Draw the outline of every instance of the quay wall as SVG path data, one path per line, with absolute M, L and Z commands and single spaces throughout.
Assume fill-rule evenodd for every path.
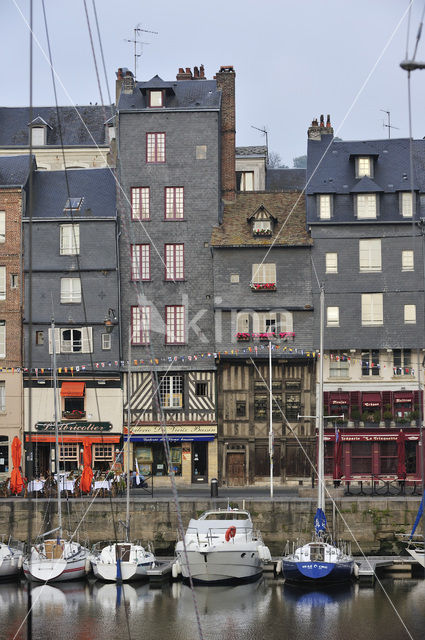
M 369 554 L 399 553 L 403 546 L 396 541 L 395 533 L 409 533 L 415 520 L 421 498 L 408 497 L 375 498 L 344 497 L 335 501 L 336 519 L 333 518 L 333 509 L 331 503 L 326 510 L 329 529 L 335 521 L 336 537 L 352 541 L 352 550 L 355 555 L 360 554 L 355 539 L 364 553 Z M 272 501 L 233 499 L 230 506 L 249 509 L 255 528 L 261 531 L 264 541 L 270 548 L 273 556 L 281 553 L 287 540 L 302 539 L 306 541 L 310 538 L 313 527 L 313 518 L 316 508 L 315 500 L 307 498 L 291 499 L 278 498 Z M 123 539 L 124 531 L 118 521 L 126 519 L 126 505 L 124 499 L 96 499 L 84 498 L 65 501 L 63 505 L 63 528 L 67 531 L 73 531 L 78 528 L 79 539 L 93 544 L 99 541 Z M 178 520 L 174 502 L 166 498 L 154 499 L 134 499 L 130 502 L 131 526 L 131 539 L 139 539 L 142 543 L 153 542 L 157 554 L 168 555 L 173 553 L 178 527 Z M 24 499 L 0 499 L 0 536 L 10 536 L 22 540 L 28 539 L 29 521 L 32 522 L 32 540 L 41 532 L 50 530 L 57 526 L 56 503 L 45 499 L 29 502 Z M 181 498 L 179 502 L 182 516 L 183 528 L 187 527 L 190 517 L 198 517 L 204 510 L 220 507 L 225 509 L 228 504 L 217 500 Z

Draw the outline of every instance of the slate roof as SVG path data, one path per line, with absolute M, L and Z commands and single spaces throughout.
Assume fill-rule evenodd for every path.
M 111 107 L 107 106 L 89 105 L 90 106 L 64 107 L 59 107 L 59 115 L 61 123 L 63 142 L 65 146 L 87 146 L 106 145 L 104 121 L 111 117 Z M 0 107 L 0 147 L 29 146 L 29 131 L 30 115 L 28 107 Z M 47 133 L 47 146 L 61 146 L 56 107 L 33 107 L 32 122 L 41 119 L 48 124 Z
M 283 168 L 268 168 L 266 175 L 266 189 L 269 191 L 275 191 L 294 190 L 301 191 L 304 189 L 306 182 L 306 169 L 298 168 L 289 169 Z
M 409 139 L 392 139 L 365 141 L 337 141 L 333 140 L 328 148 L 330 137 L 323 136 L 321 142 L 308 140 L 308 158 L 307 179 L 312 176 L 306 190 L 307 195 L 315 193 L 341 193 L 348 194 L 358 191 L 359 182 L 363 180 L 355 177 L 355 155 L 375 156 L 373 181 L 377 186 L 376 191 L 382 191 L 386 193 L 394 193 L 398 191 L 406 191 L 410 189 Z M 415 174 L 413 178 L 414 188 L 425 192 L 425 168 L 424 164 L 425 146 L 425 140 L 415 140 L 413 145 L 414 155 L 414 168 Z M 373 192 L 373 185 L 369 184 L 368 190 Z
M 312 242 L 307 232 L 306 227 L 305 198 L 294 192 L 279 193 L 253 192 L 241 192 L 237 194 L 235 203 L 226 205 L 223 214 L 223 221 L 221 225 L 213 229 L 211 241 L 211 245 L 216 247 L 235 246 L 284 246 L 309 246 Z M 262 204 L 278 222 L 274 226 L 272 237 L 252 236 L 252 224 L 247 220 Z
M 108 217 L 112 218 L 116 216 L 116 191 L 114 177 L 109 169 L 92 169 L 86 170 L 76 169 L 67 171 L 70 194 L 71 198 L 83 198 L 81 209 L 73 212 L 73 217 L 80 218 Z M 64 209 L 68 196 L 67 188 L 64 171 L 35 171 L 34 176 L 33 218 L 60 218 L 71 219 L 70 212 L 65 213 Z
M 15 186 L 24 186 L 27 181 L 29 173 L 29 155 L 21 155 L 19 156 L 6 156 L 0 157 L 0 187 Z
M 162 108 L 149 108 L 147 89 L 151 88 L 168 90 L 165 99 L 165 109 L 219 109 L 221 101 L 221 91 L 218 90 L 216 81 L 203 79 L 195 80 L 182 80 L 171 82 L 164 81 L 156 75 L 151 81 L 145 82 L 137 82 L 132 94 L 126 94 L 122 91 L 120 95 L 118 106 L 118 110 L 141 110 L 146 109 L 150 111 L 161 111 Z
M 267 155 L 267 146 L 244 146 L 242 147 L 236 147 L 235 150 L 236 156 L 263 156 Z

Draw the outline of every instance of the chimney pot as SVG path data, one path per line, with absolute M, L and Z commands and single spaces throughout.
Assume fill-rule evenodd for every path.
M 200 78 L 204 78 L 205 77 L 204 72 L 204 66 L 202 63 L 200 66 Z
M 324 127 L 324 117 L 322 114 L 320 117 L 320 126 L 323 127 Z
M 199 78 L 199 68 L 196 66 L 194 66 L 194 70 L 193 75 L 194 78 Z
M 331 127 L 330 117 L 329 113 L 327 116 L 326 127 L 329 128 Z

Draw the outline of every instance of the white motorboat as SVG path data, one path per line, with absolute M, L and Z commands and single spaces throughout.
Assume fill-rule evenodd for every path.
M 264 544 L 260 533 L 254 531 L 251 517 L 248 511 L 235 509 L 236 510 L 212 510 L 204 512 L 198 519 L 191 519 L 183 540 L 178 541 L 175 549 L 176 559 L 173 565 L 173 574 L 175 578 L 180 572 L 185 580 L 191 576 L 195 583 L 220 584 L 234 582 L 254 581 L 261 576 L 265 563 L 271 560 L 270 550 Z
M 23 558 L 23 545 L 20 543 L 12 543 L 10 540 L 8 545 L 0 541 L 0 579 L 4 579 L 16 577 L 19 575 L 22 566 Z
M 154 554 L 151 551 L 138 544 L 128 543 L 112 543 L 104 547 L 97 553 L 94 551 L 90 557 L 92 567 L 94 575 L 98 578 L 106 581 L 115 582 L 142 579 L 147 576 L 147 570 L 155 567 L 156 562 Z
M 88 558 L 88 550 L 77 542 L 67 540 L 60 538 L 55 539 L 47 539 L 38 543 L 33 546 L 29 555 L 24 559 L 23 568 L 25 576 L 30 580 L 45 582 L 51 582 L 73 580 L 85 577 L 90 568 L 90 562 Z

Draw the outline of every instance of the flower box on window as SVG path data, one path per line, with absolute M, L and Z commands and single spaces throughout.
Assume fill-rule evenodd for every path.
M 251 336 L 250 337 L 250 333 L 242 332 L 240 332 L 236 334 L 236 337 L 238 341 L 249 341 Z
M 276 283 L 252 283 L 251 285 L 251 289 L 255 291 L 262 291 L 266 290 L 269 291 L 275 291 L 276 289 Z
M 273 332 L 265 332 L 263 333 L 259 333 L 258 336 L 260 340 L 262 340 L 267 341 L 275 337 L 277 335 Z
M 70 411 L 63 411 L 62 416 L 65 419 L 72 419 L 72 420 L 84 418 L 86 417 L 86 411 L 76 410 L 77 409 Z
M 272 234 L 272 230 L 270 229 L 263 229 L 257 228 L 259 229 L 254 228 L 253 231 L 253 235 L 256 236 L 269 236 L 269 238 Z

